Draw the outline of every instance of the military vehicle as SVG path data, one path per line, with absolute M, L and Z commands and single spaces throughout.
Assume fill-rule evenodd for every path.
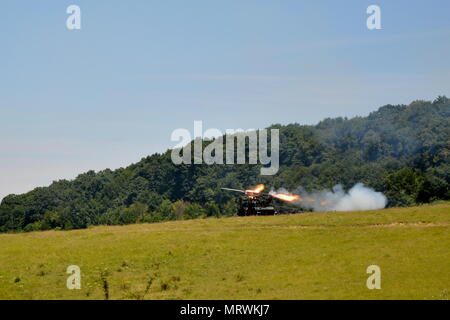
M 273 202 L 274 198 L 289 202 L 299 200 L 301 196 L 295 195 L 284 194 L 276 193 L 263 193 L 264 185 L 259 185 L 253 189 L 241 190 L 239 189 L 223 188 L 220 189 L 244 194 L 237 199 L 238 209 L 237 215 L 241 216 L 256 215 L 274 215 L 279 213 L 279 210 L 274 206 Z M 294 211 L 296 210 L 291 208 L 290 211 Z

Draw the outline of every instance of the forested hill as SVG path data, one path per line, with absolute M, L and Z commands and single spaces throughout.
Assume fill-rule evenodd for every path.
M 301 186 L 309 190 L 320 190 L 340 183 L 349 188 L 359 181 L 386 194 L 390 206 L 411 205 L 441 199 L 450 199 L 450 100 L 445 97 L 438 97 L 434 102 L 415 101 L 408 105 L 386 105 L 366 117 L 325 119 L 313 127 L 296 124 L 270 126 L 280 129 L 280 171 L 274 176 L 260 176 L 260 165 L 173 165 L 169 151 L 163 154 L 154 154 L 126 168 L 98 172 L 90 171 L 80 175 L 72 181 L 60 180 L 47 187 L 39 188 L 22 195 L 10 195 L 4 198 L 0 206 L 0 231 L 27 231 L 59 228 L 64 229 L 82 228 L 98 224 L 121 224 L 191 218 L 206 216 L 233 215 L 236 209 L 232 194 L 220 192 L 221 187 L 247 188 L 259 183 L 266 183 L 268 187 L 293 189 Z

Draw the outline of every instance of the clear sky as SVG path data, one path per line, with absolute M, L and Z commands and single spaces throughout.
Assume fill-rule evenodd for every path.
M 169 139 L 175 128 L 193 129 L 193 120 L 202 120 L 205 128 L 262 128 L 274 123 L 314 124 L 326 117 L 365 115 L 384 104 L 408 103 L 417 99 L 431 100 L 440 95 L 450 95 L 450 1 L 388 1 L 212 0 L 121 0 L 39 0 L 1 0 L 0 6 L 0 199 L 10 193 L 21 193 L 62 178 L 73 178 L 84 171 L 125 166 L 155 152 L 162 152 L 176 144 Z M 66 8 L 72 3 L 81 7 L 81 30 L 66 29 Z M 381 30 L 368 30 L 366 9 L 371 3 L 381 7 Z

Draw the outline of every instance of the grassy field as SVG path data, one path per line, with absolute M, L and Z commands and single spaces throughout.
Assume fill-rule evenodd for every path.
M 261 217 L 243 217 L 182 221 L 124 226 L 105 226 L 73 231 L 54 231 L 0 235 L 0 299 L 104 299 L 107 291 L 110 299 L 450 299 L 450 204 L 435 205 L 362 212 L 315 213 Z M 81 269 L 81 290 L 68 290 L 66 286 L 66 270 L 69 265 L 78 265 Z M 369 265 L 378 265 L 381 269 L 381 290 L 369 290 L 366 286 L 367 275 L 366 270 Z

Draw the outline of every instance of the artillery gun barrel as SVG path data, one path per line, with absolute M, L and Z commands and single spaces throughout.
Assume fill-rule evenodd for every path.
M 228 188 L 220 188 L 223 190 L 238 192 L 243 193 L 245 194 L 245 190 L 234 189 Z
M 268 193 L 264 192 L 253 192 L 246 190 L 235 189 L 229 188 L 220 188 L 223 190 L 232 191 L 246 194 L 247 195 L 251 194 L 252 195 L 264 195 L 272 197 L 272 195 Z

